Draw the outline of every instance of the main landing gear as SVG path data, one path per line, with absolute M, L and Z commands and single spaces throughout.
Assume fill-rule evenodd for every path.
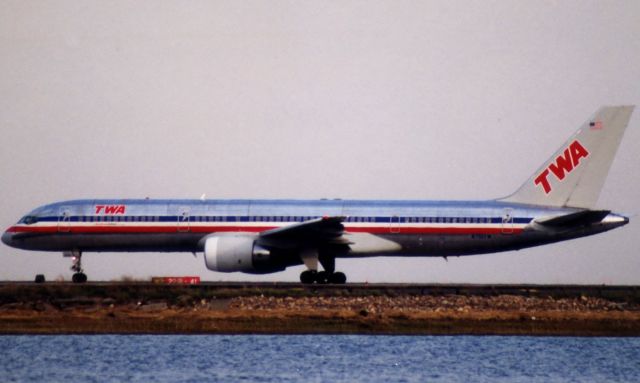
M 327 271 L 307 270 L 300 274 L 300 281 L 304 284 L 311 284 L 315 283 L 322 284 L 346 284 L 346 275 L 341 272 L 335 272 L 331 273 Z
M 301 257 L 305 265 L 308 269 L 300 274 L 300 281 L 304 284 L 311 284 L 315 283 L 320 284 L 346 284 L 346 276 L 344 273 L 335 271 L 335 258 L 331 257 L 319 256 L 317 250 L 312 249 L 310 250 L 306 250 L 301 253 Z M 324 269 L 324 271 L 318 271 L 318 263 L 320 263 Z
M 75 272 L 72 276 L 72 283 L 83 283 L 87 282 L 87 275 L 83 271 L 81 262 L 82 254 L 80 251 L 72 251 L 70 252 L 65 252 L 62 254 L 66 257 L 72 257 L 72 265 L 70 269 Z

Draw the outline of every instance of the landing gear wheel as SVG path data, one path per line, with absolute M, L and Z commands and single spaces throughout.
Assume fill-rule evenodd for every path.
M 335 272 L 329 276 L 329 283 L 336 284 L 345 284 L 346 282 L 346 276 L 344 273 L 340 272 Z
M 320 271 L 322 272 L 318 272 L 316 276 L 316 282 L 319 284 L 326 284 L 330 282 L 331 275 L 329 272 L 325 271 Z
M 306 270 L 300 274 L 300 281 L 304 284 L 312 284 L 316 281 L 317 271 L 313 270 Z
M 87 281 L 87 277 L 86 274 L 82 273 L 74 273 L 72 277 L 73 284 L 74 283 L 84 283 Z

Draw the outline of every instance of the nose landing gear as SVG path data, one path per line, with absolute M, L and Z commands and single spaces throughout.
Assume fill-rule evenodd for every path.
M 83 271 L 81 261 L 82 257 L 82 253 L 79 251 L 72 251 L 70 252 L 65 252 L 62 254 L 66 257 L 72 257 L 72 265 L 70 269 L 75 272 L 72 276 L 72 283 L 83 283 L 87 282 L 87 275 Z

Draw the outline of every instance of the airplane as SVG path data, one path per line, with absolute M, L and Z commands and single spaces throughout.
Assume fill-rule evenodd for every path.
M 381 256 L 449 257 L 517 250 L 601 233 L 628 224 L 628 217 L 594 207 L 624 132 L 629 122 L 634 106 L 603 106 L 586 122 L 516 191 L 507 197 L 484 201 L 342 200 L 338 199 L 308 200 L 197 200 L 107 199 L 63 201 L 36 208 L 6 230 L 1 239 L 8 246 L 27 250 L 63 252 L 64 256 L 73 257 L 73 283 L 87 282 L 81 263 L 82 254 L 87 252 L 203 252 L 206 267 L 212 271 L 263 274 L 281 271 L 291 266 L 304 264 L 307 268 L 299 276 L 303 284 L 346 284 L 346 274 L 336 271 L 336 259 Z

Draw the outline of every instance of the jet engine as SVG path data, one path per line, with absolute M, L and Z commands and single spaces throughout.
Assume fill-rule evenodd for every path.
M 271 251 L 257 244 L 255 236 L 243 234 L 230 234 L 228 235 L 217 235 L 206 238 L 204 246 L 204 256 L 206 267 L 211 270 L 223 272 L 235 272 L 256 273 L 256 274 L 280 271 L 284 270 L 286 266 L 273 257 Z

